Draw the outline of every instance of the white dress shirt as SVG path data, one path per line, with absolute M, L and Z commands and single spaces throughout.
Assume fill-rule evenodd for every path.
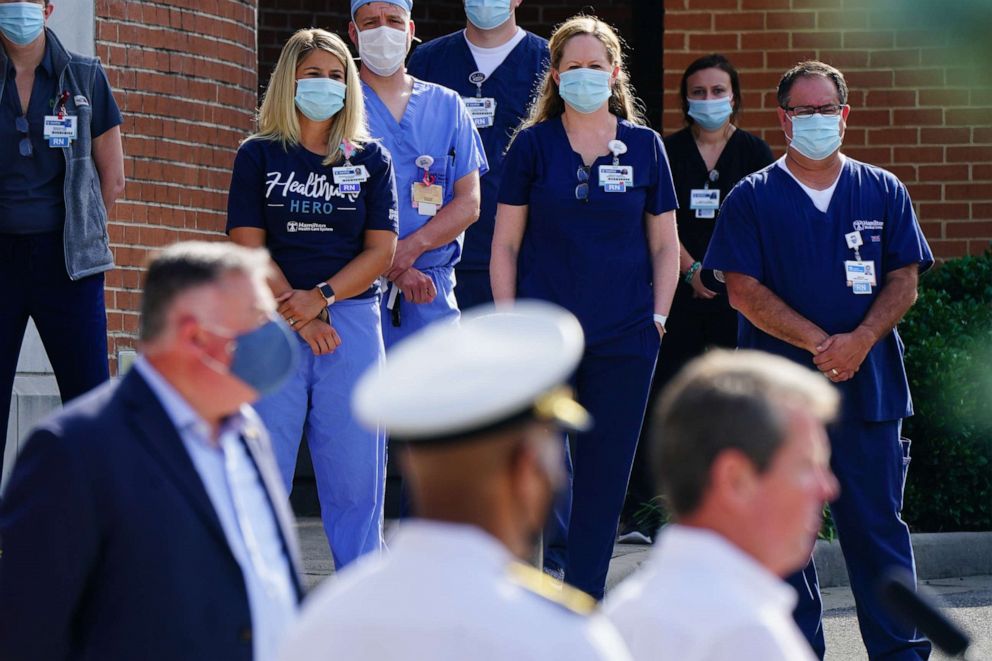
M 717 533 L 704 529 L 670 525 L 663 530 L 646 564 L 605 599 L 604 612 L 617 627 L 636 661 L 675 659 L 682 661 L 813 661 L 814 655 L 790 615 L 798 597 L 787 584 Z
M 476 527 L 421 521 L 403 522 L 386 555 L 363 559 L 327 581 L 309 598 L 281 658 L 287 661 L 325 660 L 374 661 L 424 660 L 439 661 L 541 661 L 630 660 L 614 629 L 600 616 L 583 616 L 534 593 L 509 578 L 513 559 L 500 542 Z
M 272 661 L 297 613 L 297 602 L 290 563 L 285 553 L 277 522 L 265 488 L 241 437 L 247 422 L 242 414 L 231 416 L 225 423 L 216 444 L 211 442 L 209 426 L 145 358 L 139 357 L 134 366 L 155 394 L 176 428 L 211 501 L 231 550 L 244 575 L 252 622 L 253 657 L 258 661 Z

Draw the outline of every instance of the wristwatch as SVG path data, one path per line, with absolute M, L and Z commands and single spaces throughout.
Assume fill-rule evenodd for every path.
M 325 299 L 328 306 L 335 302 L 335 293 L 332 287 L 326 282 L 321 282 L 314 286 Z

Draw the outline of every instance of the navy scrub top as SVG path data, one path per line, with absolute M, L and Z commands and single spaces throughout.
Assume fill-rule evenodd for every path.
M 16 129 L 16 119 L 22 116 L 21 102 L 16 85 L 16 70 L 8 58 L 0 106 L 0 234 L 31 234 L 61 230 L 65 220 L 65 201 L 64 186 L 66 159 L 63 148 L 51 148 L 44 138 L 44 117 L 52 114 L 62 90 L 58 89 L 60 71 L 56 72 L 51 41 L 46 39 L 45 53 L 37 68 L 27 112 L 28 133 L 33 149 L 32 156 L 21 156 L 18 145 L 25 135 Z M 92 89 L 91 108 L 91 138 L 96 139 L 123 121 L 104 70 L 98 66 Z
M 752 276 L 779 296 L 786 304 L 830 334 L 851 332 L 859 325 L 882 290 L 885 273 L 916 263 L 922 272 L 933 264 L 933 256 L 920 228 L 906 188 L 894 175 L 880 168 L 846 158 L 827 212 L 820 212 L 804 190 L 778 162 L 744 179 L 724 202 L 703 266 Z M 896 420 L 912 414 L 912 404 L 903 363 L 903 344 L 896 329 L 875 345 L 852 380 L 838 384 L 844 398 L 845 415 L 868 421 Z M 769 351 L 813 368 L 811 354 L 765 333 L 739 315 L 738 347 Z M 855 295 L 847 284 L 844 261 L 855 259 L 854 251 L 847 246 L 845 234 L 860 231 L 863 243 L 859 250 L 862 260 L 875 262 L 878 284 L 869 295 Z
M 496 99 L 496 113 L 493 127 L 478 128 L 490 169 L 481 180 L 481 210 L 479 219 L 467 229 L 459 269 L 488 271 L 499 190 L 503 174 L 504 155 L 513 132 L 526 116 L 537 84 L 549 63 L 548 41 L 529 32 L 481 85 L 482 97 Z M 468 79 L 478 68 L 462 30 L 421 45 L 414 52 L 406 69 L 414 77 L 448 87 L 464 97 L 477 97 L 478 87 Z
M 266 231 L 266 247 L 294 289 L 309 289 L 333 276 L 358 255 L 364 248 L 364 234 L 366 230 L 398 231 L 397 196 L 392 164 L 388 154 L 377 142 L 369 142 L 351 156 L 351 164 L 366 166 L 369 176 L 358 194 L 342 192 L 333 182 L 332 167 L 323 165 L 324 157 L 309 151 L 299 144 L 285 147 L 278 140 L 250 139 L 239 148 L 234 165 L 228 204 L 227 232 L 240 227 L 253 227 Z M 379 285 L 376 281 L 367 291 L 354 298 L 367 298 L 379 294 Z
M 619 119 L 615 138 L 625 143 L 629 151 L 620 157 L 620 164 L 633 166 L 634 186 L 623 193 L 607 193 L 598 183 L 598 167 L 612 164 L 612 155 L 598 157 L 589 170 L 589 192 L 587 201 L 577 200 L 578 171 L 583 165 L 581 156 L 572 150 L 560 117 L 539 123 L 519 133 L 507 153 L 499 203 L 528 207 L 527 223 L 518 258 L 517 297 L 542 299 L 561 305 L 577 316 L 585 333 L 587 346 L 592 347 L 653 326 L 652 264 L 646 235 L 645 214 L 658 215 L 678 208 L 666 153 L 661 138 L 651 129 Z

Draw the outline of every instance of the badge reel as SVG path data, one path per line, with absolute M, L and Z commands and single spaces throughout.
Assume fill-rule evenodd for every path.
M 77 137 L 77 117 L 66 114 L 65 104 L 71 96 L 68 91 L 63 91 L 56 105 L 56 115 L 48 115 L 44 117 L 43 132 L 44 139 L 48 142 L 50 148 L 60 148 L 69 147 Z
M 343 166 L 336 167 L 332 168 L 332 174 L 334 183 L 339 187 L 339 191 L 343 193 L 356 194 L 361 192 L 361 184 L 368 180 L 369 175 L 364 165 L 353 166 L 351 162 L 351 158 L 355 151 L 355 146 L 346 139 L 341 143 L 340 148 L 345 158 L 345 162 Z
M 613 155 L 612 165 L 603 165 L 599 167 L 599 184 L 606 193 L 625 193 L 628 187 L 633 187 L 633 166 L 620 165 L 619 157 L 628 151 L 626 144 L 619 140 L 611 140 L 607 145 Z
M 419 214 L 427 216 L 435 216 L 443 203 L 443 189 L 436 183 L 436 177 L 430 173 L 430 168 L 434 162 L 433 156 L 423 155 L 415 160 L 416 166 L 424 172 L 422 180 L 412 184 L 411 198 L 413 206 L 417 209 Z
M 482 85 L 487 80 L 487 76 L 483 72 L 476 71 L 469 76 L 469 82 L 477 87 L 476 97 L 465 97 L 463 100 L 470 115 L 477 129 L 490 128 L 494 125 L 496 108 L 497 104 L 495 99 L 491 97 L 483 97 L 482 92 Z
M 721 193 L 719 188 L 710 188 L 711 183 L 716 184 L 719 180 L 720 174 L 718 170 L 714 169 L 709 172 L 707 181 L 702 189 L 692 189 L 690 192 L 690 210 L 694 211 L 695 219 L 714 219 L 719 209 Z
M 877 278 L 874 261 L 863 261 L 859 250 L 863 243 L 860 231 L 855 231 L 845 235 L 847 246 L 855 252 L 855 261 L 848 260 L 844 261 L 845 269 L 845 275 L 847 286 L 852 288 L 853 293 L 857 295 L 870 295 L 877 284 Z

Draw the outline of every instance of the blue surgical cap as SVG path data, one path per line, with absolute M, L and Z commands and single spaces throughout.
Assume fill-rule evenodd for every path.
M 413 0 L 351 0 L 351 14 L 353 18 L 356 11 L 360 7 L 375 1 L 380 1 L 395 5 L 404 9 L 408 12 L 412 12 Z

